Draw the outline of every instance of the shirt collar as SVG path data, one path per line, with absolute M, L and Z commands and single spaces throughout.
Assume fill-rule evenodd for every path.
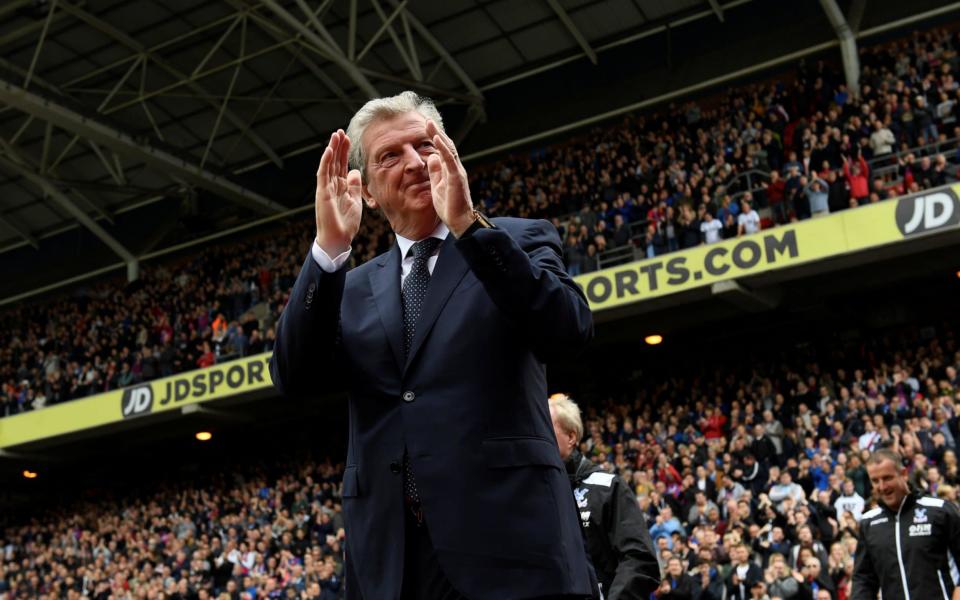
M 407 254 L 412 245 L 418 241 L 407 238 L 400 235 L 396 235 L 397 242 L 401 253 L 401 260 L 407 259 Z M 442 242 L 448 235 L 449 231 L 446 225 L 441 220 L 429 237 L 439 238 Z

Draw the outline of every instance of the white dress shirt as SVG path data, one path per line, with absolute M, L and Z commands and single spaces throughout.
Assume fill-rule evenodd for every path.
M 329 273 L 334 272 L 343 266 L 351 254 L 351 249 L 348 249 L 333 259 L 323 250 L 315 240 L 312 246 L 312 257 L 321 269 Z M 407 255 L 411 247 L 418 240 L 412 240 L 399 235 L 395 235 L 403 258 L 401 265 L 401 285 L 411 270 L 414 260 L 412 255 Z M 430 236 L 443 240 L 448 236 L 449 231 L 444 223 L 440 222 Z M 439 245 L 427 262 L 428 270 L 432 275 L 436 264 L 440 247 Z

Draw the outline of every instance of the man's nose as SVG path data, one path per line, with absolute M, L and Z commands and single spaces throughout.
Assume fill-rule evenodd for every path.
M 408 144 L 403 147 L 403 153 L 402 157 L 405 170 L 410 171 L 418 171 L 424 169 L 426 165 L 424 157 L 410 144 Z

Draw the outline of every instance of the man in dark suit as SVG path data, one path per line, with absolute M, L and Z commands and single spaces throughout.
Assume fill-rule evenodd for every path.
M 370 600 L 468 598 L 472 599 L 579 598 L 591 596 L 594 590 L 577 520 L 577 513 L 554 437 L 547 403 L 544 362 L 582 347 L 592 335 L 592 317 L 583 294 L 565 273 L 557 230 L 547 222 L 504 218 L 489 221 L 472 208 L 466 172 L 433 104 L 411 92 L 369 102 L 353 117 L 347 132 L 333 133 L 317 172 L 316 215 L 317 234 L 279 322 L 271 370 L 275 384 L 286 394 L 309 395 L 343 386 L 350 392 L 350 440 L 342 490 L 346 533 L 346 596 Z M 389 252 L 348 272 L 344 266 L 360 224 L 362 200 L 385 215 L 398 240 Z

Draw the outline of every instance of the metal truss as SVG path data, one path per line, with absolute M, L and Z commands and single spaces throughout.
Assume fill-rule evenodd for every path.
M 466 105 L 466 118 L 452 134 L 459 143 L 485 118 L 484 93 L 453 55 L 413 12 L 414 0 L 222 0 L 230 11 L 148 46 L 138 34 L 107 21 L 106 12 L 94 11 L 88 0 L 50 0 L 33 20 L 0 36 L 0 45 L 35 40 L 29 51 L 16 65 L 0 58 L 0 114 L 9 119 L 12 110 L 25 113 L 4 142 L 2 167 L 16 176 L 13 185 L 30 183 L 83 225 L 100 235 L 89 223 L 111 223 L 114 215 L 101 195 L 105 192 L 132 198 L 164 193 L 164 186 L 137 187 L 139 169 L 145 166 L 176 184 L 199 187 L 262 214 L 276 214 L 285 207 L 222 177 L 219 173 L 242 167 L 228 158 L 239 143 L 246 143 L 268 162 L 284 167 L 277 140 L 267 141 L 262 109 L 270 102 L 286 102 L 294 107 L 309 102 L 340 105 L 350 115 L 367 99 L 381 96 L 385 89 L 407 88 L 432 97 L 439 103 Z M 45 80 L 44 49 L 66 29 L 79 25 L 101 34 L 94 56 L 113 45 L 108 61 L 90 66 L 89 58 L 82 72 L 53 82 Z M 543 0 L 593 64 L 600 49 L 593 47 L 558 0 Z M 26 243 L 36 246 L 47 230 L 32 230 L 0 210 L 0 227 L 16 232 Z M 305 74 L 319 85 L 295 100 L 282 84 L 285 77 Z M 283 57 L 267 78 L 245 68 L 250 61 L 269 55 Z M 173 154 L 163 143 L 187 135 L 191 156 Z M 34 0 L 11 0 L 0 7 L 0 15 L 35 6 Z M 210 123 L 204 132 L 182 126 L 184 121 L 198 116 Z M 93 161 L 93 171 L 73 176 L 80 155 Z M 139 117 L 142 127 L 131 131 L 109 118 L 112 114 L 128 122 Z M 198 59 L 187 65 L 171 57 L 186 48 Z M 240 111 L 240 102 L 252 109 Z M 706 0 L 717 10 L 716 0 Z

